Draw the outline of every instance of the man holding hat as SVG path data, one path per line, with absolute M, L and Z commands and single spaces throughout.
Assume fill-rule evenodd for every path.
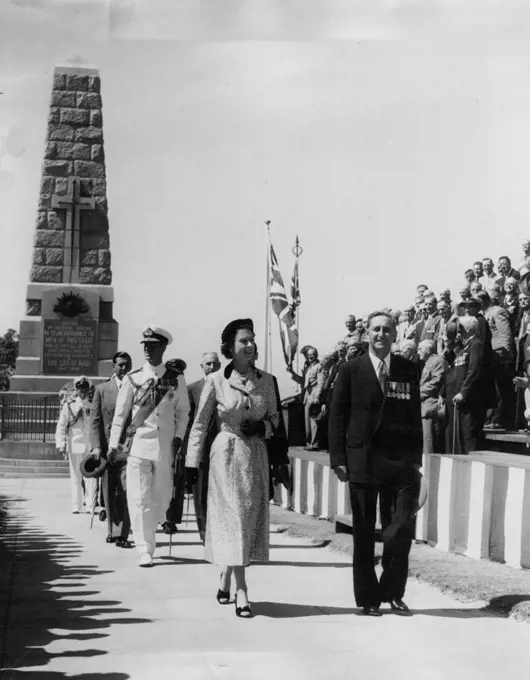
M 90 436 L 91 440 L 91 454 L 98 459 L 106 459 L 107 455 L 110 432 L 118 395 L 126 374 L 132 369 L 132 361 L 130 355 L 125 352 L 117 352 L 113 358 L 113 376 L 96 387 L 92 404 Z M 102 490 L 106 510 L 108 533 L 106 539 L 107 544 L 114 543 L 117 547 L 124 548 L 131 547 L 128 539 L 130 528 L 130 521 L 128 513 L 126 495 L 126 463 L 122 462 L 111 465 L 107 465 L 102 478 Z
M 156 526 L 163 520 L 171 498 L 174 460 L 182 443 L 188 419 L 189 401 L 184 377 L 163 364 L 163 355 L 172 338 L 169 332 L 157 326 L 149 325 L 144 329 L 142 342 L 146 361 L 141 368 L 125 376 L 124 383 L 119 392 L 109 440 L 109 462 L 124 458 L 127 462 L 127 500 L 133 535 L 136 547 L 140 554 L 140 567 L 151 567 L 156 543 Z
M 55 435 L 56 447 L 69 461 L 71 485 L 71 494 L 72 512 L 77 515 L 82 511 L 83 501 L 83 479 L 81 471 L 81 465 L 84 457 L 89 451 L 90 404 L 89 395 L 92 382 L 85 376 L 81 376 L 73 380 L 75 396 L 65 399 L 60 412 Z M 86 478 L 85 483 L 85 497 L 86 511 L 92 515 L 97 499 L 97 478 Z

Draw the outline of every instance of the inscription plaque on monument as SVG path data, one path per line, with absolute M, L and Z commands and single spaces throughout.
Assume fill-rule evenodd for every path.
M 43 320 L 43 332 L 42 373 L 50 375 L 70 375 L 83 374 L 92 375 L 97 372 L 97 335 L 98 323 L 97 319 L 85 318 L 64 318 L 60 319 L 51 318 Z

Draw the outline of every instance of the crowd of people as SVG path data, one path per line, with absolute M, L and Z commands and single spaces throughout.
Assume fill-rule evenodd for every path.
M 384 309 L 393 319 L 395 332 L 391 353 L 410 359 L 416 364 L 421 385 L 421 400 L 424 437 L 424 452 L 443 452 L 465 454 L 482 448 L 484 431 L 520 430 L 530 434 L 530 394 L 529 387 L 530 343 L 530 240 L 524 240 L 522 261 L 514 268 L 509 257 L 499 256 L 496 269 L 492 258 L 485 258 L 466 270 L 456 300 L 448 288 L 437 294 L 425 285 L 418 285 L 413 304 L 401 310 Z M 327 423 L 332 396 L 340 365 L 368 351 L 368 316 L 358 317 L 352 314 L 345 319 L 346 335 L 319 360 L 318 350 L 308 344 L 300 350 L 306 360 L 300 376 L 291 370 L 292 378 L 302 385 L 306 427 L 306 448 L 312 450 L 328 448 Z
M 160 529 L 172 535 L 182 521 L 185 493 L 193 495 L 198 530 L 204 545 L 206 559 L 222 568 L 217 600 L 222 604 L 229 603 L 232 578 L 235 583 L 235 605 L 237 617 L 249 618 L 252 614 L 248 598 L 245 570 L 251 561 L 269 561 L 269 503 L 277 483 L 289 486 L 288 446 L 276 377 L 256 369 L 257 351 L 252 320 L 240 319 L 229 323 L 222 333 L 221 352 L 229 362 L 223 371 L 217 352 L 204 353 L 201 365 L 205 378 L 185 386 L 186 363 L 179 358 L 163 362 L 163 356 L 172 339 L 169 332 L 157 326 L 146 326 L 142 340 L 146 363 L 134 371 L 129 353 L 119 351 L 113 358 L 113 377 L 94 388 L 86 376 L 78 376 L 64 395 L 56 430 L 56 447 L 70 462 L 72 512 L 94 514 L 100 506 L 99 519 L 108 523 L 106 542 L 121 548 L 137 548 L 140 567 L 151 567 L 156 547 L 156 532 Z

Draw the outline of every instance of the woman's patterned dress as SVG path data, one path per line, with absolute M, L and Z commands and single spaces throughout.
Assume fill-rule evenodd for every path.
M 198 468 L 203 454 L 204 444 L 212 417 L 217 417 L 219 432 L 210 450 L 210 466 L 208 490 L 205 558 L 218 566 L 246 566 L 252 561 L 269 561 L 269 464 L 265 441 L 258 436 L 244 437 L 238 428 L 244 419 L 265 420 L 266 438 L 271 436 L 279 421 L 273 375 L 254 369 L 242 376 L 229 366 L 207 377 L 188 442 L 186 466 Z

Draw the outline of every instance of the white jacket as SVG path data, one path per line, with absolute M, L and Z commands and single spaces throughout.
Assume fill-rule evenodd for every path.
M 178 437 L 183 440 L 185 435 L 190 407 L 188 393 L 184 376 L 178 376 L 178 388 L 170 388 L 158 405 L 150 414 L 136 432 L 129 454 L 134 457 L 152 461 L 171 460 L 173 438 Z M 128 416 L 132 412 L 133 420 L 140 406 L 133 402 L 142 394 L 148 381 L 152 379 L 159 381 L 166 371 L 164 364 L 154 367 L 147 363 L 142 368 L 127 375 L 119 391 L 109 441 L 109 448 L 117 448 L 119 443 L 123 428 Z
M 90 402 L 79 397 L 72 401 L 63 403 L 61 410 L 56 429 L 55 437 L 56 447 L 59 449 L 67 448 L 69 454 L 86 454 L 89 450 Z

